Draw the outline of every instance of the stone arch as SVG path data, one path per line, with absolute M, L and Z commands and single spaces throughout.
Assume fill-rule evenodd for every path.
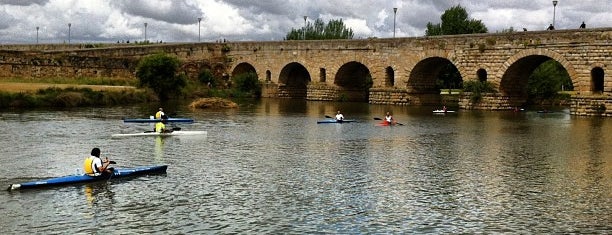
M 502 66 L 497 77 L 499 79 L 498 91 L 504 96 L 508 97 L 509 102 L 513 105 L 520 105 L 527 101 L 527 89 L 526 89 L 529 77 L 534 70 L 543 63 L 551 59 L 552 59 L 560 63 L 567 71 L 573 84 L 577 84 L 577 79 L 576 72 L 571 64 L 561 55 L 553 51 L 542 49 L 526 49 L 510 57 Z
M 339 100 L 344 101 L 348 101 L 367 102 L 369 97 L 369 90 L 372 86 L 372 77 L 369 69 L 362 63 L 355 61 L 344 63 L 338 70 L 334 79 L 334 83 L 337 87 Z
M 482 82 L 486 82 L 488 80 L 487 71 L 486 69 L 481 68 L 479 69 L 478 69 L 476 73 L 478 81 Z
M 394 69 L 390 66 L 388 66 L 385 70 L 385 86 L 390 87 L 394 87 L 395 83 L 395 73 Z
M 292 62 L 284 66 L 281 71 L 279 77 L 279 97 L 288 98 L 306 98 L 307 94 L 307 85 L 311 82 L 311 78 L 310 74 L 306 68 L 301 64 L 296 62 Z
M 591 78 L 590 82 L 591 86 L 591 91 L 594 93 L 603 93 L 605 90 L 605 85 L 604 87 L 605 81 L 604 82 L 605 73 L 602 67 L 595 67 L 593 69 L 592 67 L 590 74 L 591 74 Z
M 436 84 L 440 73 L 445 65 L 449 64 L 455 67 L 459 71 L 460 79 L 463 80 L 463 74 L 461 69 L 453 61 L 448 59 L 444 57 L 436 56 L 433 56 L 424 58 L 416 63 L 412 68 L 408 76 L 407 88 L 410 92 L 417 93 L 424 93 L 439 94 L 440 91 Z
M 237 64 L 233 69 L 231 74 L 233 78 L 236 75 L 252 72 L 256 74 L 257 72 L 254 66 L 249 63 L 245 62 L 244 62 Z
M 265 81 L 267 82 L 271 82 L 271 72 L 270 70 L 266 70 L 266 76 Z

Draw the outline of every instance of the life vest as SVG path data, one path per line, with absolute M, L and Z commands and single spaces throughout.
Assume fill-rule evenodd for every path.
M 92 175 L 90 176 L 96 175 L 97 172 L 98 174 L 98 169 L 94 169 L 96 168 L 93 166 L 95 156 L 90 156 L 84 160 L 84 164 L 83 166 L 85 174 Z
M 157 119 L 161 119 L 164 114 L 164 112 L 163 111 L 159 111 L 155 114 L 155 118 Z
M 163 122 L 158 122 L 157 124 L 156 122 L 155 128 L 155 132 L 160 133 L 162 133 L 165 129 L 165 124 L 161 123 Z

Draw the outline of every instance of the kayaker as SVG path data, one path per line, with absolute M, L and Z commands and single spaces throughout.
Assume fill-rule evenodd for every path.
M 163 108 L 160 107 L 159 110 L 155 115 L 155 119 L 161 119 L 163 115 L 164 117 L 165 115 L 164 111 L 163 113 Z
M 162 121 L 161 122 L 157 122 L 155 126 L 155 132 L 160 133 L 169 133 L 173 131 L 171 130 L 167 130 L 166 128 L 167 120 L 167 116 L 163 115 L 164 116 L 161 116 Z
M 98 148 L 93 148 L 91 152 L 91 156 L 85 159 L 84 164 L 84 172 L 89 175 L 92 176 L 106 176 L 110 174 L 113 174 L 113 168 L 109 168 L 110 162 L 108 158 L 106 157 L 103 161 L 100 157 L 100 149 Z
M 393 125 L 395 124 L 395 120 L 394 119 L 390 113 L 391 112 L 387 112 L 385 117 L 385 121 L 386 121 L 388 125 Z
M 340 121 L 340 122 L 344 120 L 344 117 L 342 113 L 338 110 L 336 115 L 335 116 L 336 121 Z

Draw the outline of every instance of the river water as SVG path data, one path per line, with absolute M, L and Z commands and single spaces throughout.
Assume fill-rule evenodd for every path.
M 93 147 L 97 147 L 120 167 L 168 164 L 167 174 L 147 176 L 127 180 L 119 179 L 91 184 L 20 191 L 0 191 L 0 234 L 87 234 L 96 233 L 133 234 L 148 233 L 171 234 L 231 233 L 248 234 L 277 233 L 301 234 L 324 233 L 360 234 L 383 233 L 504 233 L 515 234 L 548 233 L 612 233 L 612 119 L 570 116 L 567 110 L 544 114 L 533 112 L 494 112 L 461 110 L 454 114 L 434 115 L 431 107 L 413 107 L 266 99 L 258 102 L 246 102 L 234 110 L 189 110 L 183 105 L 163 108 L 179 117 L 194 117 L 196 123 L 179 125 L 185 130 L 206 130 L 205 136 L 110 138 L 113 133 L 128 133 L 152 129 L 148 124 L 123 124 L 121 118 L 149 117 L 158 107 L 140 106 L 60 110 L 0 111 L 0 185 L 74 174 Z M 327 115 L 333 115 L 340 108 L 347 119 L 356 119 L 356 123 L 334 124 L 316 124 Z M 402 126 L 382 127 L 373 118 L 382 116 L 387 110 L 392 111 Z

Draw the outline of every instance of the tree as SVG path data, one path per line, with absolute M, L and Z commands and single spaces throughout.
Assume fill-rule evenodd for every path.
M 554 60 L 550 59 L 536 68 L 530 76 L 528 82 L 528 98 L 530 102 L 535 103 L 538 101 L 543 100 L 556 98 L 558 91 L 565 90 L 573 90 L 573 85 L 568 73 L 560 63 Z
M 186 84 L 186 80 L 184 75 L 177 75 L 180 63 L 178 59 L 164 54 L 157 54 L 145 57 L 139 61 L 136 70 L 136 76 L 138 77 L 140 86 L 151 88 L 156 93 L 160 100 L 165 101 L 172 95 L 181 93 L 182 89 Z
M 466 10 L 459 5 L 457 5 L 446 10 L 441 16 L 441 23 L 435 24 L 429 22 L 427 23 L 426 36 L 447 35 L 464 34 L 483 33 L 487 33 L 487 28 L 480 20 L 468 19 L 468 14 Z M 449 62 L 448 64 L 444 64 L 437 78 L 437 84 L 443 88 L 453 88 L 458 87 L 462 80 L 461 76 L 456 67 Z
M 326 25 L 322 19 L 318 19 L 313 23 L 308 22 L 306 26 L 299 29 L 292 29 L 286 36 L 285 40 L 314 40 L 337 39 L 352 39 L 354 35 L 352 29 L 345 26 L 342 19 L 338 20 L 330 20 Z
M 466 34 L 483 33 L 487 33 L 488 31 L 485 25 L 479 20 L 472 19 L 468 19 L 468 14 L 466 10 L 459 5 L 447 9 L 442 15 L 441 18 L 441 23 L 435 24 L 428 22 L 427 27 L 425 34 L 426 36 L 447 35 Z

